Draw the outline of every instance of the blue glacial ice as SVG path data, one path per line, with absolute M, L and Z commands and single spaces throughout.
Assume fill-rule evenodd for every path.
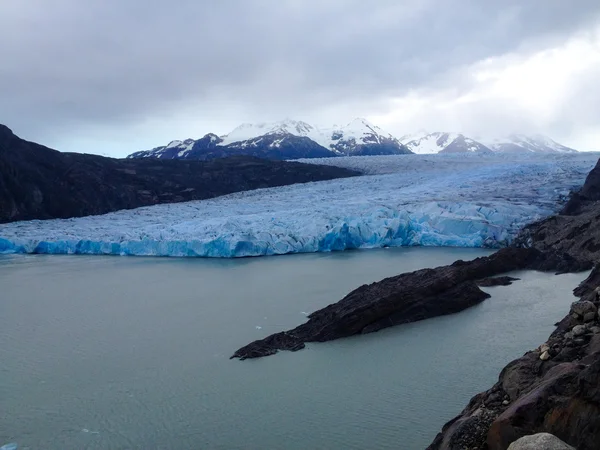
M 358 169 L 367 175 L 355 178 L 303 184 L 238 193 L 209 200 L 153 206 L 82 218 L 19 222 L 0 225 L 0 253 L 93 254 L 220 257 L 237 257 L 394 246 L 419 246 L 499 247 L 507 244 L 524 225 L 555 213 L 570 190 L 580 187 L 598 158 L 598 154 L 583 153 L 572 155 L 413 155 L 337 158 L 309 161 Z

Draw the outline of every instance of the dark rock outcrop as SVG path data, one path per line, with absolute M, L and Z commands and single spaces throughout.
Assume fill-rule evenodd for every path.
M 279 161 L 270 161 L 244 156 L 206 161 L 183 161 L 148 159 L 114 159 L 95 155 L 72 153 L 64 153 L 18 138 L 6 127 L 0 124 L 0 223 L 20 220 L 64 218 L 107 213 L 113 211 L 163 203 L 169 203 L 210 198 L 239 191 L 359 175 L 354 172 L 340 168 Z
M 323 342 L 353 335 L 374 332 L 392 326 L 458 312 L 477 304 L 490 296 L 479 289 L 477 281 L 499 274 L 521 269 L 562 270 L 568 266 L 573 269 L 589 268 L 589 262 L 572 260 L 566 256 L 545 254 L 536 249 L 505 248 L 490 256 L 478 258 L 470 262 L 458 261 L 448 266 L 421 270 L 396 276 L 358 288 L 339 301 L 309 315 L 309 321 L 292 330 L 274 334 L 264 339 L 255 341 L 235 352 L 232 358 L 248 359 L 271 355 L 280 350 L 299 350 L 308 342 Z M 501 282 L 511 281 L 504 277 Z
M 588 175 L 582 189 L 575 194 L 574 192 L 561 213 L 563 215 L 576 215 L 580 213 L 583 207 L 587 207 L 587 210 L 593 202 L 600 200 L 600 160 Z

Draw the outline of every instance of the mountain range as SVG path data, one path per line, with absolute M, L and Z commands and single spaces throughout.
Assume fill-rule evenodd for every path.
M 358 118 L 344 126 L 335 126 L 328 128 L 318 128 L 302 121 L 286 120 L 274 123 L 242 124 L 228 134 L 221 136 L 210 133 L 197 140 L 191 139 L 171 141 L 168 145 L 133 153 L 127 158 L 192 159 L 204 160 L 237 155 L 247 155 L 278 160 L 340 156 L 452 153 L 491 153 L 495 152 L 508 153 L 520 152 L 543 153 L 573 153 L 575 150 L 560 144 L 545 136 L 514 134 L 501 138 L 470 137 L 460 133 L 422 131 L 418 133 L 397 138 L 364 119 Z
M 482 137 L 469 137 L 460 133 L 437 132 L 431 133 L 423 131 L 416 134 L 404 136 L 400 139 L 413 153 L 422 154 L 447 153 L 461 153 L 465 152 L 486 153 L 492 152 L 505 153 L 573 153 L 577 150 L 562 145 L 543 135 L 535 135 L 513 134 L 503 137 L 486 138 Z

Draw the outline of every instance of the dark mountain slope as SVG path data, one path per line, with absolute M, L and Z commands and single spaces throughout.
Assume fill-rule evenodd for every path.
M 95 155 L 72 153 L 62 153 L 37 144 L 20 139 L 6 126 L 0 124 L 0 223 L 20 220 L 64 218 L 106 213 L 112 211 L 162 203 L 167 203 L 209 198 L 239 191 L 358 175 L 347 169 L 278 161 L 269 161 L 246 156 L 242 156 L 206 161 L 193 161 L 145 159 L 114 159 Z

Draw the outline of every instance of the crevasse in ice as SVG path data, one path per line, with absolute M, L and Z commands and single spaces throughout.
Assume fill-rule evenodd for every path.
M 97 254 L 177 256 L 235 257 L 395 246 L 428 246 L 497 247 L 507 244 L 524 225 L 554 213 L 571 189 L 579 188 L 598 159 L 598 154 L 583 153 L 572 155 L 488 155 L 413 155 L 337 158 L 328 158 L 317 162 L 355 168 L 367 174 L 361 177 L 249 191 L 208 200 L 148 207 L 82 218 L 19 222 L 0 225 L 0 253 Z

